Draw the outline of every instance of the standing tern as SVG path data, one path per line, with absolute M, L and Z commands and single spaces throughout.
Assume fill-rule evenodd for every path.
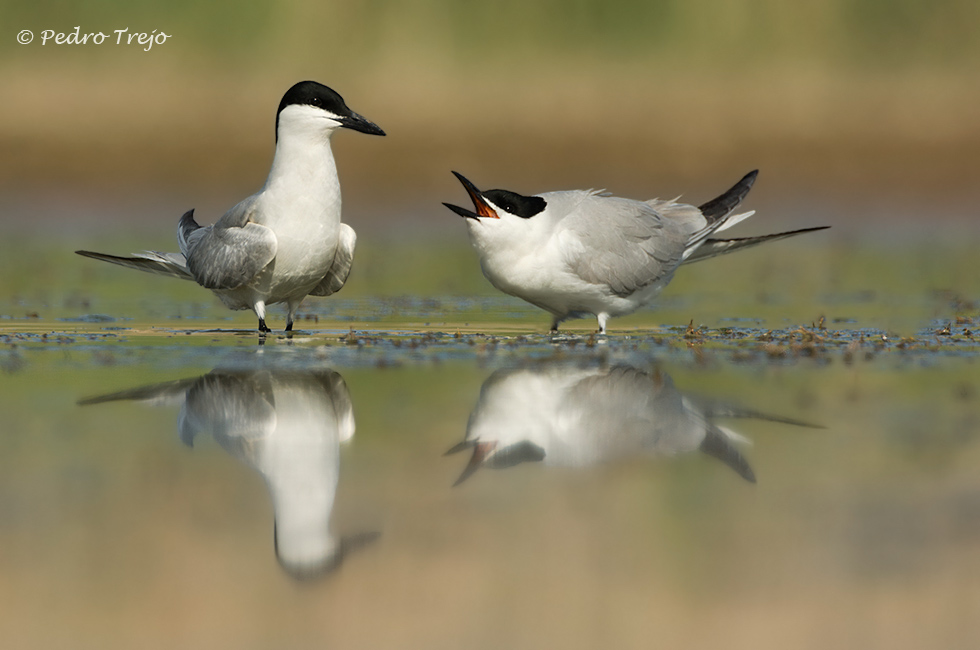
M 214 292 L 227 307 L 236 310 L 251 309 L 257 315 L 259 332 L 270 332 L 265 321 L 267 304 L 287 303 L 286 331 L 291 331 L 298 306 L 307 295 L 327 296 L 343 288 L 351 268 L 356 237 L 352 227 L 341 223 L 341 190 L 329 139 L 339 127 L 374 135 L 386 135 L 380 127 L 348 108 L 340 94 L 314 81 L 303 81 L 292 86 L 281 99 L 276 116 L 276 151 L 267 180 L 262 190 L 238 203 L 212 225 L 202 227 L 195 221 L 192 209 L 180 218 L 177 235 L 180 253 L 143 252 L 129 258 L 87 251 L 75 251 L 81 255 L 144 271 L 193 281 Z
M 463 185 L 474 205 L 474 211 L 444 202 L 445 206 L 466 219 L 471 243 L 477 251 L 483 273 L 498 290 L 520 298 L 552 314 L 551 332 L 565 319 L 597 316 L 599 333 L 605 333 L 609 317 L 626 315 L 649 303 L 668 284 L 679 266 L 759 244 L 827 228 L 818 227 L 753 237 L 723 239 L 710 237 L 750 217 L 755 211 L 733 214 L 755 181 L 758 171 L 752 171 L 722 195 L 697 207 L 672 200 L 632 200 L 590 190 L 559 191 L 527 196 L 501 189 L 482 191 L 458 172 L 453 172 Z

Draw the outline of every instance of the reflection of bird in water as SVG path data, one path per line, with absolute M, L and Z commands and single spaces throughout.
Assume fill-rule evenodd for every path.
M 723 461 L 747 481 L 755 482 L 754 472 L 735 445 L 747 440 L 732 430 L 715 422 L 715 418 L 756 418 L 800 426 L 813 426 L 802 422 L 720 404 L 699 401 L 680 392 L 664 372 L 646 373 L 630 366 L 607 368 L 581 368 L 561 364 L 527 368 L 498 370 L 483 384 L 478 402 L 470 416 L 464 441 L 451 448 L 446 455 L 471 448 L 473 456 L 455 484 L 461 483 L 481 467 L 501 468 L 535 460 L 551 466 L 581 467 L 642 454 L 658 456 L 673 456 L 697 450 Z
M 275 551 L 283 568 L 296 578 L 313 578 L 339 566 L 347 552 L 377 538 L 376 532 L 337 539 L 331 532 L 329 523 L 339 479 L 340 444 L 352 438 L 355 427 L 350 397 L 344 379 L 334 371 L 214 371 L 201 377 L 148 386 L 83 400 L 82 405 L 121 400 L 134 400 L 181 404 L 177 427 L 182 441 L 190 447 L 197 435 L 209 432 L 224 449 L 262 474 L 270 491 L 275 515 Z

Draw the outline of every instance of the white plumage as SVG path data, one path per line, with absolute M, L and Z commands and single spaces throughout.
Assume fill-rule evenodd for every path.
M 290 332 L 298 305 L 308 295 L 327 296 L 339 290 L 346 281 L 351 268 L 356 237 L 352 228 L 341 222 L 341 190 L 329 138 L 340 127 L 383 136 L 381 128 L 349 109 L 338 93 L 316 82 L 307 81 L 296 84 L 282 97 L 276 119 L 277 146 L 268 179 L 260 191 L 237 204 L 211 226 L 198 226 L 191 209 L 178 223 L 179 254 L 147 251 L 128 258 L 77 250 L 78 254 L 144 271 L 191 280 L 212 291 L 232 310 L 252 309 L 259 318 L 259 331 L 270 331 L 265 322 L 266 305 L 285 302 L 287 306 L 286 330 Z
M 570 363 L 547 363 L 497 371 L 485 381 L 468 422 L 464 441 L 451 448 L 447 454 L 471 449 L 471 459 L 457 481 L 458 485 L 481 467 L 504 468 L 530 461 L 557 467 L 586 467 L 641 455 L 670 457 L 698 451 L 719 459 L 745 479 L 754 483 L 754 473 L 735 445 L 748 440 L 717 422 L 717 418 L 754 418 L 801 426 L 813 426 L 802 422 L 701 399 L 680 392 L 663 371 L 645 372 L 627 364 L 609 368 L 580 367 Z
M 604 333 L 609 317 L 626 315 L 649 303 L 669 283 L 678 266 L 764 242 L 822 229 L 812 228 L 757 237 L 734 239 L 711 238 L 712 234 L 726 229 L 750 216 L 755 212 L 733 213 L 752 185 L 758 172 L 752 171 L 726 193 L 700 207 L 658 199 L 638 201 L 592 191 L 572 190 L 526 196 L 500 189 L 482 192 L 463 176 L 454 172 L 471 197 L 475 211 L 448 204 L 444 204 L 466 220 L 472 245 L 477 251 L 484 274 L 497 289 L 523 299 L 551 313 L 553 332 L 564 319 L 596 315 L 600 333 Z

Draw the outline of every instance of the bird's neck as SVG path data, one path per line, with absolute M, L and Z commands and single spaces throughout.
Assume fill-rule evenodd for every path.
M 330 532 L 330 521 L 339 478 L 339 442 L 334 432 L 329 432 L 317 427 L 315 420 L 321 416 L 326 420 L 332 415 L 309 407 L 296 418 L 292 407 L 299 407 L 298 400 L 309 395 L 277 392 L 277 433 L 265 441 L 260 449 L 257 467 L 263 474 L 270 496 L 275 516 L 278 551 L 281 557 L 287 560 L 303 562 L 327 556 L 334 542 Z
M 318 134 L 313 137 L 280 137 L 277 143 L 274 159 L 264 190 L 266 194 L 274 199 L 276 204 L 291 211 L 298 210 L 312 217 L 317 214 L 332 215 L 339 218 L 341 199 L 340 187 L 335 162 L 330 143 L 329 135 Z
M 336 484 L 313 477 L 306 477 L 308 481 L 294 480 L 289 485 L 281 481 L 267 483 L 272 500 L 279 544 L 281 553 L 293 556 L 312 556 L 326 553 L 333 543 L 330 531 L 330 520 L 335 496 Z

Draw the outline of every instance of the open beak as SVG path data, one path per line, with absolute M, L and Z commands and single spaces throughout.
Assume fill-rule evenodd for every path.
M 347 128 L 367 134 L 385 136 L 385 132 L 378 126 L 357 113 L 352 111 L 350 116 L 346 116 L 338 120 L 343 127 Z
M 452 172 L 463 185 L 470 197 L 474 205 L 475 212 L 452 204 L 445 203 L 443 204 L 457 214 L 465 218 L 478 219 L 482 217 L 487 218 L 499 219 L 499 217 L 493 209 L 489 206 L 476 186 L 463 176 L 457 172 Z
M 471 447 L 473 452 L 468 464 L 453 485 L 453 487 L 458 486 L 478 470 L 482 463 L 489 453 L 495 449 L 497 445 L 497 441 L 487 442 L 464 441 L 447 451 L 445 455 L 457 453 Z

